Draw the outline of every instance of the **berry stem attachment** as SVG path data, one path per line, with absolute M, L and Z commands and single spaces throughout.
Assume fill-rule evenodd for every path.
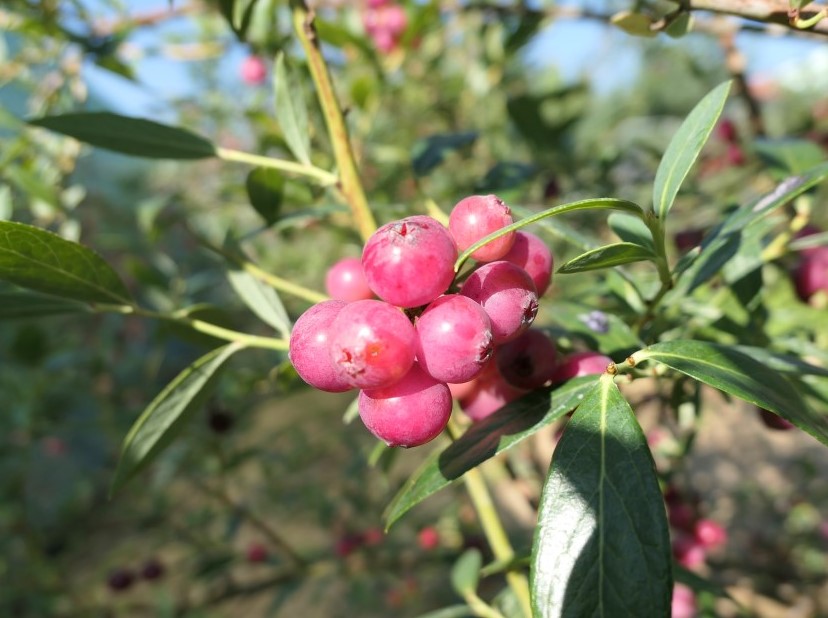
M 476 467 L 464 473 L 463 478 L 467 491 L 477 513 L 482 527 L 496 560 L 504 562 L 508 562 L 514 559 L 515 554 L 496 509 L 481 471 Z M 508 571 L 505 575 L 508 584 L 515 595 L 526 618 L 531 618 L 532 614 L 529 586 L 527 577 L 522 573 L 514 571 Z M 450 421 L 447 429 L 452 439 L 456 439 L 459 432 L 454 422 Z
M 312 178 L 324 186 L 334 185 L 339 181 L 337 176 L 318 167 L 301 163 L 224 148 L 217 148 L 216 153 L 218 157 L 226 161 L 240 162 L 254 166 L 264 167 L 279 170 L 290 174 Z
M 338 185 L 351 211 L 357 229 L 363 240 L 367 240 L 376 229 L 377 225 L 368 204 L 357 170 L 351 143 L 340 106 L 333 86 L 328 68 L 319 45 L 318 35 L 314 24 L 315 14 L 307 5 L 304 0 L 290 0 L 293 26 L 302 47 L 306 54 L 309 68 L 326 123 L 340 177 Z

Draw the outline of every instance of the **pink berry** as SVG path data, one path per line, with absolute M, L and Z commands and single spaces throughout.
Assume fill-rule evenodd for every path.
M 389 4 L 381 9 L 382 13 L 381 20 L 387 32 L 397 40 L 403 34 L 407 26 L 407 16 L 403 7 L 398 4 Z
M 358 534 L 345 534 L 337 539 L 334 546 L 334 551 L 337 556 L 343 559 L 353 553 L 361 547 L 363 543 L 363 537 Z
M 527 392 L 511 385 L 502 377 L 494 364 L 493 370 L 485 372 L 485 375 L 474 381 L 476 388 L 472 394 L 460 400 L 460 405 L 464 412 L 474 421 L 479 421 L 491 415 L 508 403 L 517 399 Z
M 524 389 L 533 389 L 544 385 L 551 377 L 556 367 L 557 351 L 554 341 L 542 331 L 529 329 L 514 340 L 505 344 L 499 348 L 497 356 L 497 364 L 503 378 L 512 385 Z
M 418 545 L 425 550 L 432 550 L 438 547 L 440 540 L 438 531 L 433 527 L 429 526 L 420 530 L 417 537 Z
M 671 618 L 695 618 L 697 615 L 697 606 L 694 592 L 687 586 L 677 582 L 674 586 L 671 607 Z
M 416 333 L 408 318 L 398 309 L 384 302 L 375 300 L 360 300 L 345 305 L 331 325 L 329 353 L 340 379 L 356 388 L 379 388 L 389 386 L 404 376 L 410 369 L 414 361 Z
M 482 307 L 466 296 L 452 294 L 442 296 L 431 303 L 417 319 L 415 326 L 417 334 L 416 357 L 420 367 L 437 380 L 444 382 L 460 383 L 468 381 L 477 376 L 491 357 L 493 350 L 493 339 L 491 321 Z
M 691 531 L 694 529 L 697 515 L 694 510 L 690 505 L 679 502 L 668 504 L 668 518 L 671 525 L 678 530 Z
M 246 558 L 248 562 L 255 563 L 260 563 L 265 561 L 268 556 L 268 550 L 262 543 L 254 542 L 249 545 L 246 552 Z
M 514 243 L 511 249 L 504 255 L 502 259 L 510 262 L 525 270 L 530 276 L 535 284 L 538 296 L 541 297 L 547 290 L 551 281 L 554 262 L 552 253 L 542 239 L 531 233 L 520 230 L 516 232 Z
M 706 549 L 713 549 L 725 544 L 727 540 L 727 532 L 721 525 L 714 521 L 709 519 L 701 519 L 696 524 L 694 534 L 697 541 Z
M 385 534 L 381 528 L 377 527 L 373 527 L 364 531 L 362 536 L 364 545 L 369 547 L 378 546 L 385 540 Z
M 326 292 L 334 299 L 349 302 L 374 298 L 373 294 L 368 286 L 362 267 L 361 259 L 348 257 L 339 260 L 327 271 L 325 282 Z
M 426 373 L 416 363 L 401 380 L 389 387 L 361 391 L 358 399 L 359 415 L 369 431 L 392 447 L 411 447 L 424 444 L 435 438 L 447 425 L 452 410 L 452 401 L 449 388 Z
M 240 71 L 241 77 L 243 81 L 251 85 L 257 85 L 263 83 L 267 76 L 267 68 L 263 59 L 257 56 L 248 56 L 242 63 Z
M 471 274 L 464 283 L 460 291 L 462 295 L 466 296 L 483 306 L 491 321 L 495 345 L 499 345 L 514 339 L 529 327 L 535 318 L 538 308 L 538 298 L 535 286 L 530 276 L 522 269 L 509 262 L 497 261 L 483 265 Z
M 337 300 L 331 300 L 316 304 L 301 315 L 295 324 L 291 333 L 289 345 L 289 358 L 300 377 L 307 383 L 320 390 L 331 392 L 345 392 L 353 387 L 342 378 L 330 359 L 329 349 L 330 343 L 331 325 L 347 303 Z
M 510 208 L 495 195 L 470 196 L 457 203 L 450 214 L 449 223 L 449 230 L 457 245 L 458 250 L 462 252 L 486 236 L 514 222 Z M 481 247 L 472 253 L 471 257 L 477 261 L 488 262 L 501 259 L 511 248 L 515 240 L 516 234 L 512 231 Z
M 717 136 L 722 140 L 728 143 L 733 143 L 737 141 L 738 137 L 737 128 L 731 119 L 722 119 L 716 129 Z
M 600 374 L 607 370 L 607 366 L 613 361 L 609 357 L 593 351 L 586 351 L 572 354 L 562 358 L 552 376 L 552 382 L 555 384 L 563 382 L 573 378 L 587 375 Z
M 674 539 L 672 544 L 673 554 L 678 563 L 688 569 L 696 569 L 704 564 L 706 557 L 706 551 L 703 545 L 692 536 L 680 535 Z
M 740 146 L 736 144 L 728 144 L 726 158 L 728 163 L 733 166 L 741 166 L 745 164 L 746 160 L 744 152 Z
M 689 229 L 683 230 L 675 234 L 674 241 L 677 249 L 683 253 L 692 249 L 701 244 L 705 234 L 705 230 L 700 228 L 691 228 Z
M 390 0 L 367 0 L 367 6 L 370 8 L 378 8 L 384 6 L 389 3 Z
M 828 292 L 828 247 L 813 247 L 807 254 L 803 254 L 799 263 L 795 269 L 793 277 L 796 289 L 800 298 L 806 302 L 819 291 Z
M 369 286 L 381 299 L 399 307 L 410 308 L 427 304 L 445 292 L 454 277 L 454 263 L 457 257 L 457 250 L 447 229 L 434 219 L 426 216 L 413 216 L 381 226 L 369 239 L 363 249 L 362 264 Z

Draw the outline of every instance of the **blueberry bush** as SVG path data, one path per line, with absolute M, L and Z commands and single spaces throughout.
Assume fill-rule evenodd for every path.
M 0 310 L 7 455 L 2 457 L 5 541 L 0 573 L 11 585 L 0 596 L 3 615 L 222 615 L 228 600 L 268 595 L 249 615 L 406 615 L 428 617 L 674 616 L 752 615 L 711 565 L 731 541 L 725 522 L 709 516 L 685 470 L 705 421 L 747 405 L 757 423 L 813 446 L 828 445 L 828 232 L 827 97 L 791 92 L 764 95 L 748 82 L 734 37 L 779 20 L 762 6 L 641 3 L 612 12 L 571 14 L 546 2 L 333 2 L 222 0 L 202 3 L 171 2 L 138 18 L 115 2 L 99 17 L 94 3 L 12 2 L 0 10 L 3 25 L 0 103 Z M 551 21 L 593 19 L 645 51 L 630 89 L 605 97 L 530 63 L 527 53 Z M 149 29 L 165 54 L 193 63 L 186 95 L 167 113 L 138 117 L 90 96 L 83 66 L 134 81 L 136 37 Z M 796 564 L 814 613 L 826 611 L 825 496 L 807 482 L 787 513 L 788 560 Z M 83 577 L 64 581 L 53 557 L 79 551 L 78 533 L 107 528 L 157 541 L 136 540 L 130 563 L 100 561 L 107 592 Z M 825 36 L 825 11 L 793 2 L 784 21 L 790 35 Z M 272 434 L 260 426 L 265 401 L 283 405 Z M 173 581 L 147 605 L 129 593 Z M 698 51 L 699 40 L 721 46 L 725 62 Z M 347 594 L 329 585 L 336 570 L 346 571 Z M 722 21 L 701 11 L 731 13 L 749 21 Z M 321 529 L 333 534 L 332 550 L 313 537 Z M 738 429 L 727 449 L 742 450 Z M 228 53 L 240 56 L 228 78 Z M 165 32 L 169 20 L 188 27 Z

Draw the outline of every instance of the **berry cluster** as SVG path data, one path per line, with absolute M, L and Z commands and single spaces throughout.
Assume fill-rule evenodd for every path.
M 407 14 L 402 6 L 388 0 L 368 0 L 367 5 L 363 13 L 363 24 L 366 32 L 373 41 L 377 49 L 383 53 L 389 53 L 397 47 L 403 34 L 407 27 Z
M 325 286 L 332 299 L 313 306 L 297 320 L 291 336 L 289 357 L 299 375 L 310 385 L 332 393 L 361 388 L 358 401 L 359 416 L 370 431 L 391 446 L 413 447 L 432 440 L 445 428 L 452 410 L 452 396 L 473 420 L 481 419 L 533 388 L 585 374 L 603 372 L 611 359 L 591 352 L 575 354 L 558 362 L 555 344 L 544 332 L 529 329 L 538 309 L 538 299 L 550 285 L 553 263 L 551 252 L 537 236 L 523 231 L 508 231 L 470 254 L 478 264 L 467 276 L 455 279 L 454 264 L 460 252 L 513 222 L 510 209 L 495 195 L 465 197 L 451 211 L 448 228 L 429 216 L 413 216 L 386 224 L 369 237 L 360 260 L 348 257 L 330 268 Z

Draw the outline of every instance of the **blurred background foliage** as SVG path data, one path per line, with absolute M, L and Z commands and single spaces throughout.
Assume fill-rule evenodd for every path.
M 10 287 L 2 287 L 0 338 L 0 612 L 5 616 L 225 616 L 238 615 L 411 616 L 453 602 L 446 572 L 462 548 L 479 545 L 479 531 L 464 499 L 444 495 L 416 511 L 379 544 L 369 542 L 388 497 L 424 455 L 407 452 L 367 464 L 375 443 L 361 427 L 340 424 L 350 397 L 307 394 L 287 363 L 266 352 L 251 352 L 223 378 L 216 396 L 159 463 L 111 501 L 106 498 L 122 437 L 153 394 L 216 341 L 138 318 L 84 314 L 57 315 L 56 300 L 20 310 Z M 765 193 L 781 178 L 825 159 L 828 131 L 827 79 L 828 54 L 822 41 L 749 32 L 719 37 L 703 29 L 681 38 L 635 38 L 599 18 L 630 7 L 620 2 L 569 3 L 559 15 L 547 2 L 404 2 L 408 25 L 394 50 L 379 52 L 362 25 L 362 3 L 318 1 L 319 29 L 346 115 L 371 205 L 381 223 L 437 205 L 445 211 L 466 194 L 496 192 L 521 213 L 602 194 L 647 203 L 658 159 L 684 116 L 712 86 L 734 76 L 741 87 L 724 112 L 729 129 L 718 130 L 679 198 L 670 233 L 710 229 L 728 207 Z M 6 0 L 0 11 L 0 217 L 39 225 L 98 249 L 119 271 L 142 304 L 162 311 L 198 305 L 213 321 L 250 332 L 268 332 L 231 292 L 223 257 L 207 247 L 233 241 L 267 271 L 322 291 L 325 269 L 341 256 L 360 254 L 361 242 L 330 192 L 281 175 L 270 176 L 267 199 L 251 209 L 245 168 L 212 160 L 196 163 L 154 162 L 81 147 L 76 141 L 27 127 L 23 119 L 73 110 L 111 110 L 186 127 L 225 147 L 290 158 L 291 152 L 273 109 L 272 58 L 283 51 L 308 107 L 313 163 L 332 169 L 330 145 L 284 2 L 135 2 L 108 0 Z M 713 563 L 709 576 L 723 585 L 741 585 L 783 606 L 824 598 L 826 585 L 825 458 L 793 442 L 779 445 L 785 474 L 766 487 L 745 478 L 730 484 L 728 528 L 750 530 Z M 540 323 L 555 323 L 556 301 L 571 300 L 623 314 L 623 296 L 605 273 L 558 280 L 542 308 Z M 785 275 L 794 257 L 780 257 L 770 275 L 780 338 L 826 314 L 799 304 Z M 578 253 L 579 244 L 613 236 L 604 224 L 587 215 L 539 227 L 560 262 Z M 285 559 L 267 536 L 275 528 L 320 565 L 302 581 L 282 574 Z M 531 496 L 544 476 L 533 452 L 519 452 L 510 462 Z M 242 80 L 240 70 L 249 57 L 262 58 L 269 74 L 260 84 Z M 825 187 L 808 197 L 811 220 L 826 225 Z M 700 469 L 716 471 L 721 461 L 703 440 Z M 701 326 L 695 335 L 726 340 L 727 326 Z M 290 316 L 300 315 L 308 303 L 284 296 Z M 433 526 L 441 542 L 434 549 L 417 534 Z M 163 564 L 164 579 L 146 578 L 147 562 Z M 697 489 L 709 510 L 725 508 L 702 488 Z M 783 615 L 757 604 L 740 615 Z M 681 433 L 668 423 L 667 454 Z M 257 544 L 267 549 L 263 563 L 248 555 Z M 776 448 L 754 435 L 755 448 Z M 641 5 L 663 15 L 662 3 Z M 738 442 L 740 428 L 722 434 Z M 726 19 L 731 31 L 745 22 Z M 643 281 L 657 281 L 644 266 Z M 704 615 L 718 615 L 711 600 Z M 724 451 L 741 447 L 721 440 Z

